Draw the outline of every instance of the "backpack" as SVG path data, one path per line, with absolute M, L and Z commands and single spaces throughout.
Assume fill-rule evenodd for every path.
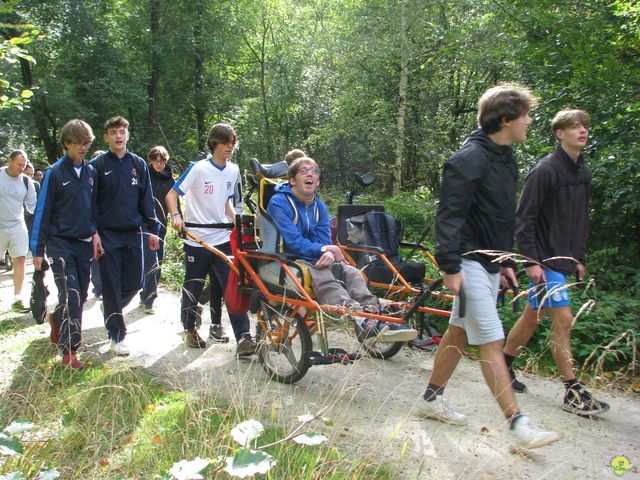
M 401 242 L 404 232 L 403 224 L 390 214 L 379 211 L 371 211 L 364 214 L 351 217 L 347 222 L 348 242 L 357 245 L 366 245 L 381 248 L 388 259 L 407 282 L 418 283 L 422 281 L 426 272 L 426 267 L 422 263 L 404 260 L 399 252 Z M 395 274 L 382 259 L 374 255 L 360 255 L 358 259 L 358 267 L 363 269 L 370 281 L 389 284 L 393 282 Z

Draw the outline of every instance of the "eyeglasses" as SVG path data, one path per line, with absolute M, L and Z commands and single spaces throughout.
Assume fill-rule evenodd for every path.
M 304 167 L 300 169 L 299 170 L 298 172 L 304 175 L 310 173 L 314 175 L 318 175 L 320 174 L 320 170 L 318 168 L 312 167 Z
M 92 141 L 87 141 L 89 142 L 70 142 L 77 148 L 81 148 L 83 147 L 88 149 L 92 144 Z

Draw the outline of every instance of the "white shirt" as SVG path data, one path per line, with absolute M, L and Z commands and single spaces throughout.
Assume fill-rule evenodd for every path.
M 240 175 L 239 166 L 228 161 L 223 169 L 216 165 L 210 156 L 190 165 L 173 187 L 179 194 L 185 196 L 185 222 L 200 224 L 233 223 L 234 219 L 228 218 L 226 214 L 226 206 L 229 199 L 233 199 L 236 184 Z M 187 227 L 189 231 L 206 243 L 213 246 L 225 243 L 230 240 L 230 229 Z M 201 246 L 186 238 L 186 243 L 193 246 Z
M 36 204 L 36 193 L 33 181 L 28 180 L 28 190 L 25 186 L 23 174 L 13 177 L 7 173 L 7 167 L 1 167 L 0 172 L 0 228 L 7 229 L 15 226 L 24 221 L 24 208 L 30 213 L 34 213 Z

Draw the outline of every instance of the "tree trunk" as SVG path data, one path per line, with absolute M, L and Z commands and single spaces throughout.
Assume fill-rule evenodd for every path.
M 406 16 L 407 0 L 401 0 L 401 44 L 400 48 L 401 52 L 399 95 L 399 102 L 397 120 L 397 132 L 395 161 L 393 175 L 393 183 L 392 194 L 395 196 L 400 194 L 402 183 L 403 164 L 404 156 L 405 128 L 408 81 L 408 55 L 407 48 L 408 26 Z
M 157 131 L 157 105 L 158 91 L 160 76 L 160 0 L 150 0 L 149 9 L 150 7 L 150 30 L 151 34 L 150 51 L 150 58 L 151 62 L 150 69 L 150 75 L 148 87 L 148 119 L 147 117 L 149 139 L 155 138 Z
M 194 107 L 196 119 L 198 142 L 198 152 L 207 152 L 206 141 L 207 134 L 205 122 L 206 108 L 205 96 L 203 91 L 204 75 L 204 46 L 202 43 L 202 34 L 203 30 L 202 21 L 203 16 L 199 10 L 196 14 L 197 21 L 194 27 L 193 37 L 194 41 Z
M 47 158 L 50 164 L 54 164 L 60 154 L 60 148 L 57 141 L 58 132 L 54 116 L 48 107 L 45 95 L 36 91 L 31 103 L 31 111 L 33 115 L 40 140 L 46 152 Z M 33 89 L 34 83 L 30 64 L 26 59 L 19 58 L 24 84 L 26 88 Z

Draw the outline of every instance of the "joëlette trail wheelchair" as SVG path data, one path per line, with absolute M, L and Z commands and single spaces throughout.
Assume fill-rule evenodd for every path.
M 258 191 L 258 205 L 244 201 L 254 209 L 254 216 L 237 216 L 233 242 L 237 243 L 235 258 L 239 268 L 239 288 L 243 293 L 252 297 L 252 311 L 257 315 L 257 326 L 258 356 L 264 368 L 275 380 L 285 383 L 293 383 L 301 379 L 312 365 L 324 365 L 338 363 L 349 363 L 360 358 L 361 352 L 349 353 L 342 349 L 330 347 L 325 316 L 348 316 L 351 320 L 370 319 L 391 323 L 404 324 L 418 310 L 434 288 L 439 288 L 439 280 L 421 293 L 412 304 L 401 302 L 389 302 L 388 308 L 398 308 L 397 314 L 380 314 L 333 305 L 321 305 L 314 300 L 308 266 L 283 252 L 280 235 L 275 224 L 266 211 L 267 206 L 277 182 L 286 176 L 287 165 L 283 162 L 272 165 L 261 165 L 256 159 L 250 162 L 251 173 L 249 179 L 250 186 Z M 354 321 L 356 336 L 363 351 L 376 358 L 389 359 L 401 349 L 405 342 L 384 342 L 377 338 L 367 338 L 358 321 Z M 313 335 L 318 339 L 314 347 Z M 442 311 L 443 316 L 450 313 Z

